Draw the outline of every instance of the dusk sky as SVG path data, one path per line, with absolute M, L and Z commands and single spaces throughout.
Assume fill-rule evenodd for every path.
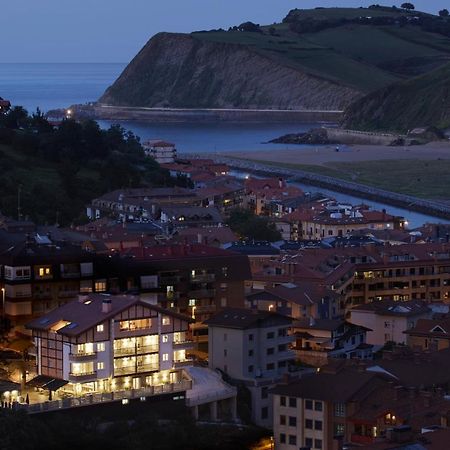
M 309 8 L 319 6 L 367 6 L 378 1 L 350 0 L 337 2 L 336 0 L 176 0 L 153 1 L 149 0 L 80 0 L 73 2 L 57 0 L 16 0 L 12 2 L 2 2 L 2 39 L 0 45 L 0 62 L 128 62 L 139 50 L 152 35 L 160 31 L 187 32 L 198 30 L 232 26 L 248 20 L 263 24 L 279 21 L 293 8 Z M 435 13 L 440 9 L 448 6 L 448 0 L 418 0 L 413 2 L 417 9 Z M 402 2 L 393 0 L 385 4 L 399 6 Z

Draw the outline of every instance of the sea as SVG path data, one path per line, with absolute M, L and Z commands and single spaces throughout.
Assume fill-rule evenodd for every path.
M 83 104 L 96 101 L 121 73 L 127 64 L 121 63 L 0 63 L 0 97 L 10 100 L 13 105 L 21 105 L 31 113 L 38 108 L 44 112 L 54 109 L 67 107 L 74 104 Z M 131 130 L 143 140 L 157 138 L 175 142 L 180 153 L 193 153 L 235 151 L 252 151 L 288 149 L 298 152 L 302 150 L 302 146 L 281 144 L 268 144 L 270 140 L 285 134 L 306 131 L 314 125 L 310 124 L 296 123 L 149 123 L 125 121 L 120 124 Z M 363 199 L 365 203 L 376 209 L 386 208 L 392 214 L 403 216 L 408 220 L 410 229 L 428 222 L 442 222 L 441 219 L 384 204 Z M 339 201 L 354 203 L 362 202 L 360 198 L 326 190 L 326 195 L 331 195 Z M 101 127 L 110 127 L 111 121 L 100 121 Z M 318 189 L 302 185 L 303 189 L 313 192 Z

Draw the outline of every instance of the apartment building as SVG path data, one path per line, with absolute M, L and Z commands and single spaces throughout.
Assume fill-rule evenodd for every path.
M 348 254 L 350 261 L 356 263 L 356 268 L 350 301 L 352 305 L 367 303 L 377 300 L 390 299 L 401 301 L 413 300 L 442 301 L 449 299 L 450 285 L 450 244 L 409 244 L 394 246 L 384 246 L 366 250 L 365 259 Z
M 349 321 L 354 324 L 369 328 L 367 335 L 367 343 L 373 345 L 382 346 L 389 342 L 394 342 L 398 344 L 406 344 L 407 338 L 405 332 L 414 328 L 420 319 L 427 319 L 431 317 L 432 311 L 425 301 L 421 300 L 413 300 L 401 302 L 390 300 L 382 300 L 356 306 L 349 311 Z
M 289 334 L 289 328 L 293 320 L 274 312 L 232 308 L 227 308 L 204 322 L 208 327 L 209 351 L 209 368 L 218 369 L 234 380 L 245 385 L 251 395 L 251 420 L 261 426 L 270 427 L 272 422 L 272 403 L 269 395 L 269 391 L 283 375 L 287 374 L 289 366 L 294 358 L 294 354 L 290 349 L 290 345 L 293 339 Z
M 440 319 L 424 318 L 417 320 L 413 327 L 411 327 L 404 331 L 404 335 L 407 343 L 410 347 L 424 351 L 435 351 L 450 348 L 450 317 L 438 318 Z
M 292 331 L 296 339 L 294 349 L 296 353 L 296 359 L 301 362 L 316 367 L 320 367 L 326 365 L 331 358 L 355 359 L 368 359 L 372 358 L 372 346 L 366 342 L 366 333 L 371 330 L 363 326 L 354 324 L 342 319 L 315 319 L 311 317 L 294 321 L 292 327 Z
M 73 299 L 81 292 L 90 292 L 102 290 L 102 284 L 96 278 L 96 265 L 99 259 L 93 254 L 83 250 L 79 246 L 62 241 L 58 242 L 46 235 L 30 234 L 16 242 L 11 236 L 12 245 L 0 255 L 0 283 L 3 289 L 5 314 L 16 321 L 23 317 L 37 316 L 55 308 Z
M 191 345 L 186 336 L 191 318 L 148 304 L 137 297 L 125 295 L 112 296 L 101 294 L 80 295 L 78 299 L 56 309 L 28 323 L 26 328 L 31 329 L 36 348 L 38 375 L 59 379 L 64 390 L 78 395 L 86 393 L 105 392 L 180 382 L 182 378 L 182 367 L 191 363 L 186 357 L 186 351 Z

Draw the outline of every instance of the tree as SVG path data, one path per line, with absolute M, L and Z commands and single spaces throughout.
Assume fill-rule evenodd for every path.
M 401 8 L 408 10 L 414 10 L 415 8 L 415 6 L 411 3 L 406 2 L 401 5 Z
M 256 240 L 273 242 L 281 239 L 281 235 L 273 223 L 271 223 L 267 217 L 256 216 L 252 211 L 241 209 L 234 209 L 231 213 L 227 223 L 233 231 L 234 231 L 241 237 Z
M 439 16 L 442 17 L 448 17 L 449 15 L 449 11 L 447 9 L 443 9 L 439 11 Z

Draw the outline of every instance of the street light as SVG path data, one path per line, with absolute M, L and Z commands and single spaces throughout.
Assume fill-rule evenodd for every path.
M 192 306 L 192 319 L 195 319 L 195 314 L 196 306 Z

